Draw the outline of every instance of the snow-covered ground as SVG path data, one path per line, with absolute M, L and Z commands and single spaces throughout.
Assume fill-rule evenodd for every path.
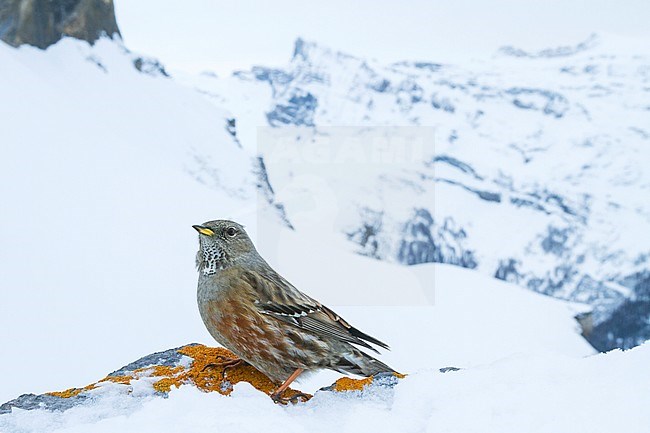
M 278 406 L 247 384 L 238 384 L 231 397 L 204 393 L 189 385 L 173 390 L 165 400 L 138 386 L 131 387 L 131 396 L 114 383 L 97 389 L 89 403 L 62 412 L 14 410 L 12 414 L 0 415 L 0 431 L 7 432 L 176 432 L 234 431 L 245 432 L 312 432 L 316 431 L 427 432 L 560 432 L 567 431 L 640 433 L 649 431 L 650 413 L 647 408 L 650 391 L 647 385 L 647 366 L 650 361 L 650 345 L 646 344 L 625 352 L 617 351 L 581 359 L 559 355 L 515 354 L 493 362 L 458 371 L 443 373 L 431 368 L 413 372 L 393 389 L 372 386 L 361 392 L 335 393 L 320 392 L 309 402 L 291 407 Z

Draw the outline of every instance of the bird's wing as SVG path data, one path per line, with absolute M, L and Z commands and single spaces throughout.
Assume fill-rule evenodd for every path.
M 365 347 L 377 352 L 368 342 L 375 344 L 385 349 L 389 349 L 388 345 L 364 333 L 353 327 L 332 310 L 301 292 L 285 279 L 275 272 L 270 272 L 263 275 L 258 273 L 246 272 L 245 277 L 250 286 L 254 289 L 258 297 L 255 303 L 261 313 L 270 315 L 285 322 L 320 335 Z

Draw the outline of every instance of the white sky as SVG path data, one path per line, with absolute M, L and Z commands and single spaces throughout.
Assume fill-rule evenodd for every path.
M 389 62 L 403 60 L 451 61 L 455 58 L 491 54 L 501 45 L 510 44 L 527 48 L 542 48 L 559 44 L 575 44 L 593 33 L 612 34 L 646 40 L 650 46 L 650 2 L 646 0 L 491 0 L 434 0 L 355 0 L 302 1 L 292 0 L 253 1 L 235 0 L 115 0 L 118 22 L 127 46 L 134 50 L 156 57 L 172 69 L 194 72 L 212 70 L 222 75 L 234 69 L 247 67 L 253 64 L 278 65 L 286 63 L 291 55 L 294 41 L 298 36 L 353 54 Z

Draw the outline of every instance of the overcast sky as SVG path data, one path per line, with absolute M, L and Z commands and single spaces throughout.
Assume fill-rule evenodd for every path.
M 650 0 L 495 0 L 489 1 L 473 0 L 426 1 L 422 0 L 344 0 L 312 1 L 282 0 L 260 1 L 232 0 L 114 0 L 119 25 L 128 48 L 160 58 L 169 68 L 194 72 L 212 70 L 222 75 L 236 68 L 244 68 L 254 64 L 283 65 L 290 57 L 295 39 L 300 36 L 348 53 L 389 62 L 408 59 L 438 61 L 492 54 L 500 45 L 511 44 L 531 49 L 563 44 L 575 44 L 593 33 L 618 35 L 650 41 Z

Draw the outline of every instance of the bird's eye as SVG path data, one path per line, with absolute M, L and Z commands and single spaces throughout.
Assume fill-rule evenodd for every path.
M 230 227 L 226 229 L 226 235 L 229 237 L 234 237 L 237 235 L 237 231 L 234 227 Z

